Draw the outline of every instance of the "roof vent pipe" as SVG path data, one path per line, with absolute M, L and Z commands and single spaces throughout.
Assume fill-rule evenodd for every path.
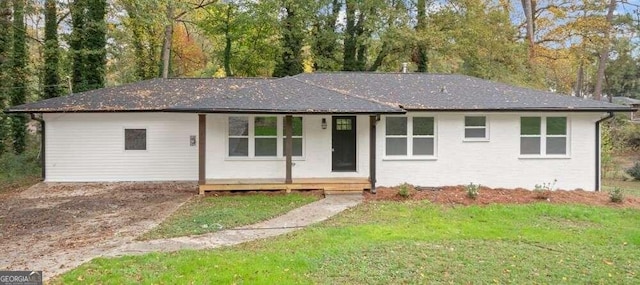
M 407 62 L 403 62 L 402 65 L 402 73 L 407 73 L 408 62 L 407 64 Z

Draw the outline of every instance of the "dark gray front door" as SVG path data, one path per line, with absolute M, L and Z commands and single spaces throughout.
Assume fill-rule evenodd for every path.
M 356 116 L 332 116 L 332 171 L 356 171 Z

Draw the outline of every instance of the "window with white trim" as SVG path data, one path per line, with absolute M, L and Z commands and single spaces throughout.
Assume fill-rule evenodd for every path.
M 272 158 L 284 156 L 284 118 L 281 116 L 230 116 L 228 119 L 228 157 L 257 157 Z M 293 117 L 293 133 L 292 137 L 293 147 L 293 156 L 303 157 L 303 131 L 302 117 Z
M 520 152 L 521 155 L 541 155 L 545 156 L 564 155 L 568 155 L 568 126 L 566 117 L 521 117 Z
M 486 116 L 465 116 L 464 119 L 465 120 L 464 135 L 465 140 L 488 140 L 487 121 Z
M 433 117 L 395 117 L 391 116 L 386 118 L 385 133 L 385 152 L 386 156 L 395 157 L 416 157 L 433 156 L 435 152 L 435 122 Z
M 292 117 L 292 156 L 297 157 L 295 156 L 301 157 L 303 154 L 303 117 Z M 283 136 L 282 140 L 282 144 L 283 156 L 284 152 L 285 145 L 284 141 L 286 138 L 284 131 L 284 122 L 282 125 L 282 132 Z

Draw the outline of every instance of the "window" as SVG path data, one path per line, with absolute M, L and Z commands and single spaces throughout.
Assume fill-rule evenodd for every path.
M 284 118 L 281 116 L 230 116 L 228 119 L 228 157 L 280 157 L 284 156 Z M 303 130 L 302 117 L 292 117 L 293 129 L 293 156 L 303 156 Z
M 125 150 L 147 150 L 147 141 L 146 129 L 125 129 Z
M 385 140 L 385 152 L 387 156 L 433 156 L 435 152 L 435 123 L 433 117 L 386 117 Z
M 487 125 L 487 121 L 485 116 L 465 116 L 465 121 L 464 136 L 466 140 L 484 140 L 488 139 Z
M 248 117 L 229 117 L 228 123 L 229 133 L 229 156 L 245 157 L 249 155 L 249 122 Z
M 293 144 L 292 149 L 292 156 L 302 156 L 303 152 L 303 130 L 302 117 L 292 117 L 292 140 Z M 283 122 L 282 132 L 283 136 L 282 142 L 283 156 L 284 152 L 285 145 L 284 141 L 286 137 L 284 131 L 284 124 Z
M 568 142 L 567 129 L 567 117 L 521 117 L 521 125 L 520 154 L 525 155 L 566 155 Z
M 348 131 L 352 130 L 352 120 L 348 119 L 336 119 L 336 130 L 344 130 Z
M 255 148 L 254 152 L 255 156 L 277 156 L 277 117 L 255 117 L 254 120 Z

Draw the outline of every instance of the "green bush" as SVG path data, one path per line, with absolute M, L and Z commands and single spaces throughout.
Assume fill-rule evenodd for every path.
M 467 196 L 468 197 L 475 200 L 478 196 L 479 195 L 479 191 L 480 185 L 478 184 L 470 183 L 470 184 L 465 186 L 465 188 Z
M 636 162 L 633 166 L 627 169 L 626 170 L 625 172 L 637 180 L 640 180 L 640 162 Z
M 398 195 L 404 198 L 407 198 L 411 196 L 410 185 L 406 183 L 404 183 L 398 186 Z
M 624 192 L 621 188 L 617 187 L 614 187 L 609 193 L 609 197 L 611 202 L 618 203 L 622 203 L 624 199 Z

